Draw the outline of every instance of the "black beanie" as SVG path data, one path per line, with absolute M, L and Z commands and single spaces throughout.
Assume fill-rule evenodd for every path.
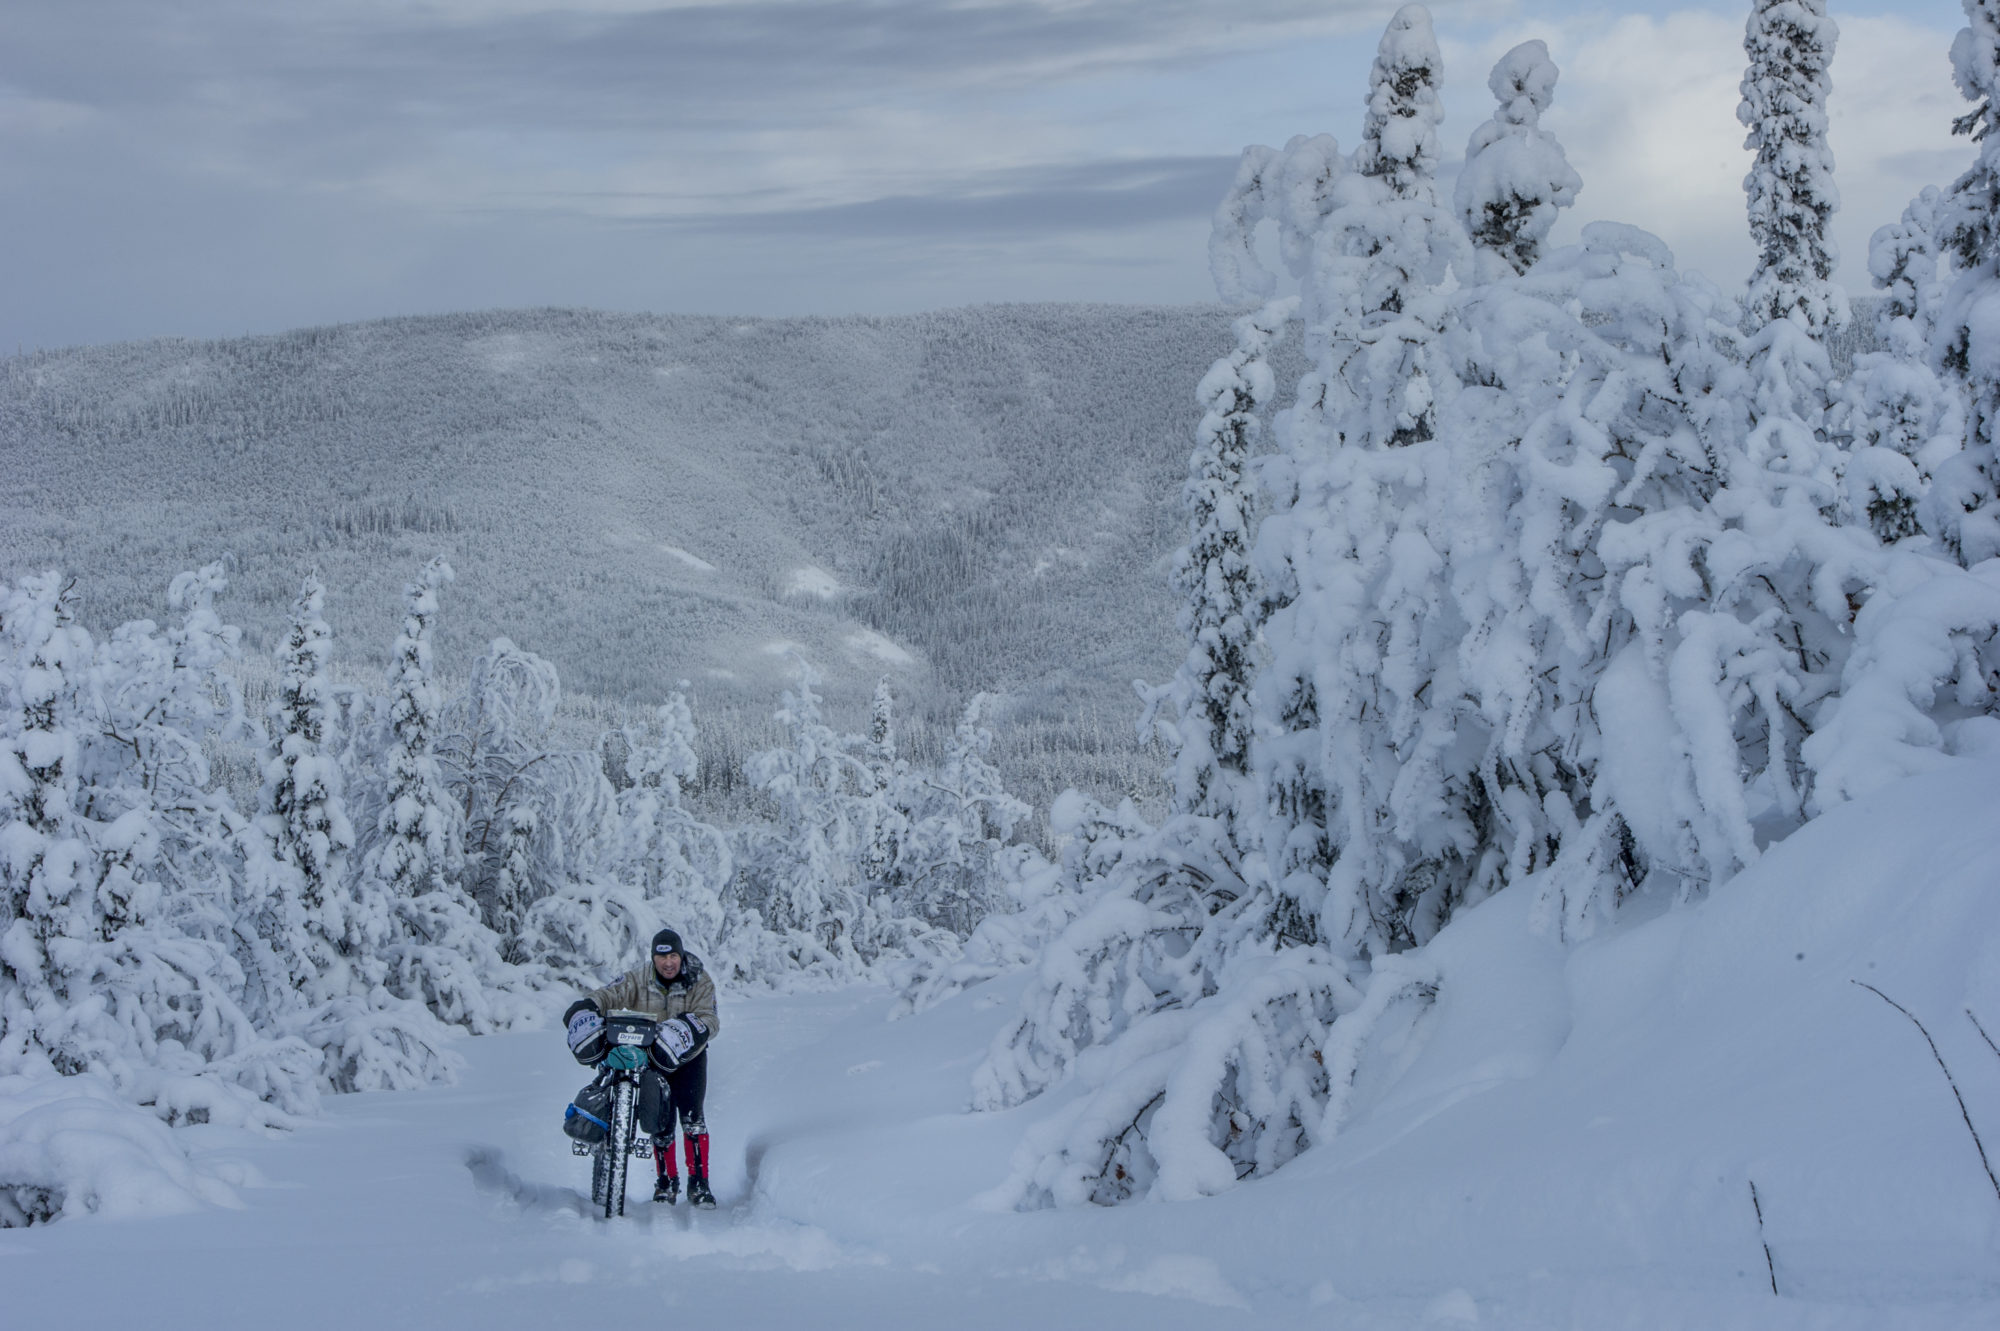
M 662 928 L 653 936 L 651 950 L 656 956 L 664 948 L 674 953 L 684 953 L 681 936 L 675 930 Z

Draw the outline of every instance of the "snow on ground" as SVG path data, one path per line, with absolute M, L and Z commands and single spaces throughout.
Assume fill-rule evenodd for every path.
M 201 1326 L 547 1328 L 594 1316 L 654 1317 L 712 1327 L 1189 1327 L 1964 1328 L 2000 1326 L 2000 1206 L 1937 1064 L 1911 1022 L 1852 980 L 1873 984 L 1926 1022 L 1991 1147 L 2000 1147 L 2000 1064 L 1965 1014 L 2000 1032 L 2000 766 L 1959 762 L 1819 820 L 1717 894 L 1567 949 L 1528 934 L 1532 893 L 1517 889 L 1459 917 L 1432 948 L 1444 980 L 1438 1003 L 1387 1072 L 1365 1069 L 1349 1129 L 1278 1174 L 1201 1202 L 1014 1214 L 983 1206 L 1027 1125 L 1058 1107 L 1066 1091 L 1002 1114 L 965 1114 L 968 1074 L 1018 998 L 1018 976 L 973 988 L 919 1017 L 888 1023 L 886 993 L 725 997 L 725 1028 L 712 1053 L 717 1213 L 658 1212 L 633 1189 L 633 1215 L 609 1225 L 585 1213 L 585 1170 L 557 1128 L 562 1104 L 584 1079 L 552 1031 L 463 1041 L 470 1072 L 452 1090 L 333 1098 L 326 1119 L 272 1140 L 206 1127 L 181 1130 L 204 1161 L 238 1180 L 244 1207 L 148 1220 L 89 1218 L 0 1233 L 4 1321 L 22 1327 Z
M 717 571 L 717 566 L 679 547 L 662 544 L 658 548 L 663 553 L 700 572 L 712 573 Z
M 863 629 L 849 635 L 844 642 L 850 652 L 887 664 L 899 666 L 915 665 L 915 658 L 906 650 L 884 635 L 873 630 Z
M 819 567 L 809 565 L 794 570 L 790 573 L 785 594 L 793 596 L 809 596 L 821 599 L 832 599 L 842 594 L 845 589 L 832 574 Z

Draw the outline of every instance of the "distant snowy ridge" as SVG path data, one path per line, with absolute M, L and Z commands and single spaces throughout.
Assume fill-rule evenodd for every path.
M 994 688 L 1015 695 L 1024 738 L 1002 735 L 1002 761 L 1048 791 L 1079 778 L 1109 792 L 1159 765 L 1134 753 L 1128 680 L 1160 674 L 1172 658 L 1172 596 L 1157 570 L 1179 538 L 1175 496 L 1195 415 L 1184 389 L 1227 344 L 1228 315 L 1219 307 L 992 306 L 900 317 L 731 320 L 544 310 L 408 318 L 220 342 L 173 340 L 45 352 L 0 361 L 0 580 L 52 567 L 81 579 L 95 624 L 154 615 L 169 577 L 227 554 L 235 556 L 226 615 L 257 645 L 275 640 L 300 576 L 317 567 L 328 591 L 326 613 L 344 644 L 335 669 L 383 668 L 399 586 L 430 556 L 447 555 L 460 575 L 438 629 L 441 671 L 454 678 L 499 634 L 556 662 L 575 706 L 648 703 L 681 678 L 696 685 L 711 744 L 727 730 L 759 743 L 789 665 L 757 650 L 774 638 L 792 642 L 824 672 L 829 705 L 855 723 L 880 670 L 903 671 L 909 746 L 935 755 L 971 693 Z M 851 650 L 861 631 L 879 635 L 880 650 Z

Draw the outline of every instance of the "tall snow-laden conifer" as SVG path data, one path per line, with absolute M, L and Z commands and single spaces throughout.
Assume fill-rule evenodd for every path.
M 1455 654 L 1469 706 L 1459 719 L 1459 744 L 1481 750 L 1460 779 L 1477 786 L 1478 862 L 1467 886 L 1481 893 L 1537 877 L 1544 921 L 1568 937 L 1588 933 L 1620 897 L 1651 881 L 1694 886 L 1709 880 L 1713 861 L 1730 868 L 1736 827 L 1699 793 L 1674 718 L 1708 717 L 1718 710 L 1701 667 L 1671 670 L 1682 615 L 1701 606 L 1709 555 L 1724 533 L 1713 504 L 1743 447 L 1738 309 L 1701 280 L 1677 273 L 1666 244 L 1634 227 L 1592 222 L 1577 246 L 1552 251 L 1529 273 L 1473 288 L 1461 302 L 1460 350 L 1467 382 L 1456 417 L 1459 531 L 1451 553 L 1451 597 L 1468 626 Z M 1735 779 L 1733 742 L 1722 740 L 1730 761 L 1702 765 L 1703 781 Z
M 1837 255 L 1825 232 L 1838 202 L 1826 145 L 1827 68 L 1837 35 L 1821 0 L 1757 0 L 1745 35 L 1749 63 L 1738 113 L 1757 157 L 1745 182 L 1751 232 L 1761 251 L 1745 310 L 1748 426 L 1743 449 L 1728 455 L 1724 483 L 1710 505 L 1721 532 L 1706 552 L 1703 604 L 1684 613 L 1674 632 L 1674 672 L 1683 685 L 1699 673 L 1714 690 L 1706 706 L 1678 711 L 1683 735 L 1695 749 L 1723 750 L 1722 725 L 1728 723 L 1737 772 L 1732 779 L 1714 757 L 1695 766 L 1707 810 L 1732 828 L 1736 845 L 1724 861 L 1710 860 L 1715 880 L 1757 856 L 1753 820 L 1768 838 L 1802 822 L 1810 801 L 1810 774 L 1797 756 L 1850 651 L 1853 611 L 1873 581 L 1874 542 L 1841 522 L 1848 458 L 1839 445 L 1828 337 L 1848 322 L 1847 298 L 1831 278 Z
M 1822 0 L 1754 0 L 1744 42 L 1749 61 L 1737 115 L 1749 132 L 1744 145 L 1758 154 L 1745 182 L 1751 235 L 1760 255 L 1751 281 L 1746 314 L 1754 327 L 1795 316 L 1816 341 L 1848 323 L 1847 297 L 1832 281 L 1839 254 L 1827 232 L 1839 202 L 1827 140 L 1828 71 L 1838 34 Z
M 1444 339 L 1452 318 L 1444 280 L 1467 249 L 1463 230 L 1436 197 L 1439 56 L 1425 10 L 1406 5 L 1389 24 L 1373 71 L 1364 134 L 1350 167 L 1331 153 L 1331 139 L 1294 139 L 1283 154 L 1251 148 L 1237 186 L 1246 206 L 1218 212 L 1218 230 L 1234 231 L 1259 208 L 1280 222 L 1281 251 L 1299 276 L 1307 368 L 1292 406 L 1276 417 L 1280 448 L 1260 469 L 1270 502 L 1254 548 L 1269 657 L 1251 692 L 1261 722 L 1249 763 L 1264 800 L 1248 812 L 1257 851 L 1204 895 L 1199 883 L 1216 859 L 1190 840 L 1185 817 L 1154 830 L 1136 826 L 1090 848 L 1102 868 L 1098 894 L 1048 946 L 1017 1021 L 1001 1033 L 975 1077 L 975 1104 L 998 1106 L 1034 1096 L 1090 1051 L 1091 1088 L 1033 1129 L 1006 1190 L 1020 1205 L 1198 1197 L 1279 1167 L 1337 1127 L 1359 1052 L 1381 1025 L 1435 988 L 1423 965 L 1384 955 L 1398 944 L 1379 923 L 1370 882 L 1349 871 L 1382 858 L 1377 816 L 1361 803 L 1384 795 L 1347 779 L 1383 756 L 1343 745 L 1384 746 L 1372 673 L 1421 700 L 1454 627 L 1437 614 L 1428 524 L 1438 519 L 1439 425 L 1457 387 Z M 1244 237 L 1229 233 L 1212 249 L 1233 260 L 1253 251 Z M 1218 280 L 1242 281 L 1243 263 L 1216 264 Z M 1456 693 L 1439 687 L 1443 718 Z M 1448 730 L 1448 718 L 1418 728 Z
M 79 968 L 71 960 L 118 930 L 106 917 L 129 916 L 137 888 L 132 863 L 153 849 L 143 813 L 131 812 L 113 846 L 99 836 L 78 807 L 82 704 L 77 695 L 84 689 L 95 646 L 76 621 L 70 586 L 50 574 L 29 577 L 6 592 L 0 620 L 9 654 L 6 745 L 0 756 L 0 829 L 6 910 L 0 937 L 1 1071 L 19 1074 L 41 1060 L 67 1076 L 87 1069 L 92 1055 L 84 1040 L 69 1031 L 64 1010 L 85 997 L 69 988 Z
M 887 677 L 879 678 L 872 697 L 868 740 L 868 762 L 877 788 L 885 787 L 893 775 L 898 760 L 894 697 Z
M 1178 620 L 1189 650 L 1164 696 L 1179 717 L 1170 737 L 1176 752 L 1172 772 L 1174 812 L 1216 821 L 1216 850 L 1225 864 L 1240 865 L 1242 851 L 1235 820 L 1251 793 L 1245 788 L 1251 733 L 1249 692 L 1255 641 L 1263 620 L 1263 600 L 1255 584 L 1250 554 L 1257 503 L 1249 459 L 1261 440 L 1260 411 L 1275 395 L 1268 354 L 1296 309 L 1297 300 L 1283 300 L 1235 321 L 1236 349 L 1215 363 L 1196 390 L 1203 411 L 1182 497 L 1190 528 L 1190 541 L 1177 558 L 1173 583 L 1184 599 Z
M 893 894 L 902 886 L 901 854 L 909 831 L 909 812 L 899 801 L 903 764 L 898 759 L 894 699 L 887 677 L 879 678 L 872 698 L 865 757 L 871 784 L 862 868 L 871 883 Z
M 273 1012 L 300 1002 L 310 1005 L 350 991 L 353 981 L 343 949 L 347 934 L 347 858 L 355 840 L 346 812 L 338 767 L 327 750 L 331 687 L 326 671 L 331 633 L 323 618 L 324 587 L 317 575 L 307 576 L 294 605 L 281 659 L 278 695 L 270 709 L 256 832 L 262 839 L 263 857 L 252 857 L 251 872 L 264 880 L 247 924 L 275 968 L 251 977 L 267 986 L 264 1003 Z
M 1538 124 L 1551 102 L 1558 74 L 1545 43 L 1535 39 L 1512 48 L 1496 63 L 1487 84 L 1499 103 L 1492 119 L 1472 134 L 1455 188 L 1454 205 L 1476 248 L 1480 275 L 1489 278 L 1523 272 L 1534 265 L 1559 210 L 1573 205 L 1582 184 L 1559 143 Z
M 451 567 L 440 559 L 428 564 L 419 578 L 404 588 L 405 620 L 392 648 L 390 674 L 389 748 L 383 756 L 385 805 L 378 828 L 382 838 L 369 857 L 368 870 L 386 888 L 390 899 L 399 902 L 445 890 L 454 860 L 454 818 L 433 751 L 442 700 L 434 676 L 431 635 L 438 608 L 438 589 L 452 580 Z M 390 931 L 387 921 L 375 925 L 385 935 Z
M 1254 759 L 1267 802 L 1264 839 L 1275 889 L 1298 906 L 1280 932 L 1310 943 L 1329 935 L 1344 956 L 1375 956 L 1428 936 L 1432 876 L 1454 877 L 1439 861 L 1460 855 L 1465 837 L 1450 817 L 1423 817 L 1429 831 L 1416 833 L 1420 797 L 1391 787 L 1452 782 L 1431 760 L 1446 753 L 1458 688 L 1447 676 L 1459 630 L 1442 598 L 1441 570 L 1451 525 L 1447 449 L 1435 446 L 1440 410 L 1457 388 L 1444 337 L 1453 309 L 1441 285 L 1453 262 L 1467 259 L 1464 231 L 1437 198 L 1440 58 L 1426 11 L 1410 4 L 1392 19 L 1373 68 L 1365 129 L 1352 172 L 1338 180 L 1307 281 L 1325 320 L 1306 323 L 1310 368 L 1279 428 L 1285 457 L 1266 471 L 1273 484 L 1272 515 L 1259 530 L 1256 550 L 1263 581 L 1287 599 L 1265 628 L 1271 659 L 1255 690 L 1264 736 Z M 1420 836 L 1429 844 L 1391 847 L 1398 836 Z
M 387 966 L 386 986 L 398 997 L 423 1003 L 441 1020 L 480 1031 L 493 1027 L 484 985 L 502 969 L 495 941 L 457 879 L 462 857 L 459 833 L 462 816 L 447 794 L 434 752 L 441 704 L 432 658 L 431 633 L 438 610 L 437 589 L 453 580 L 451 567 L 439 557 L 405 588 L 406 619 L 392 649 L 388 748 L 383 761 L 386 789 L 378 839 L 365 868 L 381 889 L 374 906 L 387 916 L 360 921 L 366 945 L 378 945 Z
M 694 718 L 684 693 L 675 692 L 654 713 L 651 727 L 627 729 L 627 775 L 633 784 L 621 794 L 619 808 L 624 830 L 621 855 L 627 878 L 640 886 L 688 939 L 712 947 L 720 942 L 725 920 L 720 894 L 733 869 L 727 834 L 699 820 L 687 806 L 686 791 L 699 774 Z
M 1837 407 L 1834 429 L 1847 443 L 1844 513 L 1847 521 L 1864 521 L 1884 545 L 1900 541 L 1922 532 L 1931 475 L 1963 449 L 1965 411 L 1958 385 L 1938 373 L 1931 355 L 1943 293 L 1936 226 L 1942 195 L 1928 186 L 1905 210 L 1898 222 L 1879 228 L 1870 240 L 1870 275 L 1883 297 L 1875 317 L 1878 349 L 1858 355 Z
M 1945 294 L 1938 227 L 1944 196 L 1936 186 L 1927 186 L 1907 206 L 1898 221 L 1877 229 L 1870 241 L 1868 268 L 1874 284 L 1883 294 L 1875 317 L 1877 338 L 1886 348 L 1904 357 L 1921 358 L 1936 336 L 1938 308 Z
M 1975 164 L 1952 185 L 1940 209 L 1939 230 L 1958 271 L 1941 308 L 1938 329 L 1940 367 L 1964 385 L 1967 409 L 1964 450 L 1938 467 L 1924 512 L 1926 524 L 1968 569 L 2000 553 L 2000 132 L 2000 29 L 2000 0 L 1964 0 L 1968 26 L 1958 33 L 1951 52 L 1956 85 L 1975 108 L 1954 122 L 1954 132 L 1969 136 L 1979 148 Z

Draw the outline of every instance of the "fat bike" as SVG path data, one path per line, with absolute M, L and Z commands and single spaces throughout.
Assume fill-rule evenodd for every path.
M 659 1023 L 642 1013 L 618 1010 L 605 1017 L 603 1036 L 608 1046 L 599 1079 L 592 1089 L 602 1092 L 604 1138 L 596 1142 L 572 1141 L 573 1154 L 591 1157 L 591 1202 L 607 1219 L 624 1215 L 628 1165 L 632 1156 L 650 1160 L 653 1147 L 649 1136 L 637 1131 L 636 1111 L 639 1076 L 648 1064 L 648 1052 L 659 1032 Z

